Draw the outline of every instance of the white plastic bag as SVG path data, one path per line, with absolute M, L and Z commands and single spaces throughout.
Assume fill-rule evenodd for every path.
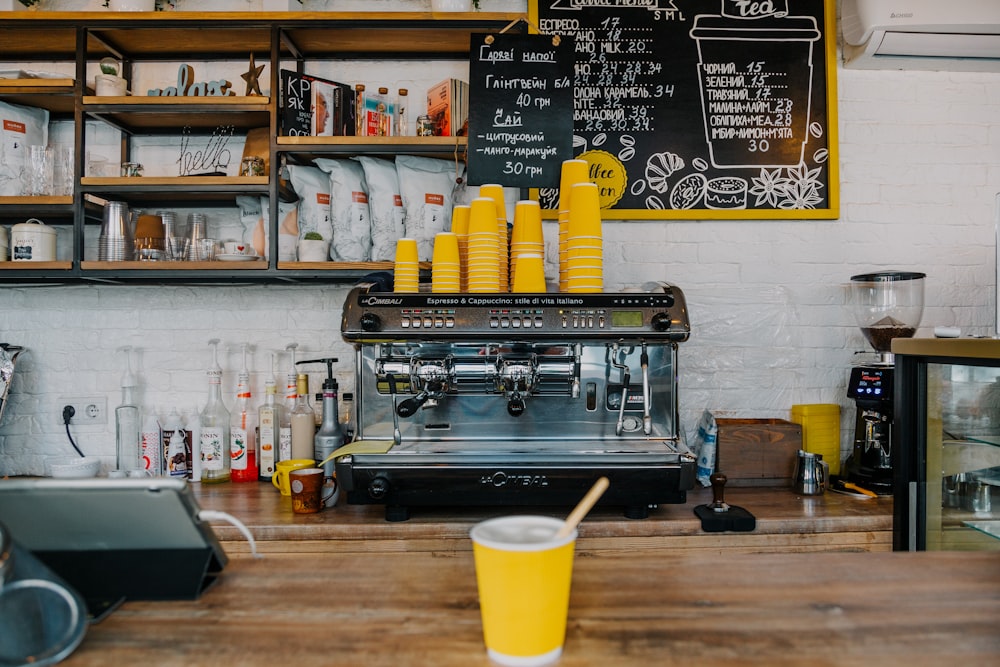
M 710 411 L 705 410 L 702 415 L 698 425 L 695 447 L 697 457 L 696 472 L 696 479 L 704 487 L 710 486 L 710 476 L 715 472 L 717 448 L 717 435 L 718 429 L 716 420 Z

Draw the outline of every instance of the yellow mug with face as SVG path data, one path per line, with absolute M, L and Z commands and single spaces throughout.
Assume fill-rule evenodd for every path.
M 291 470 L 315 467 L 315 460 L 311 459 L 290 459 L 277 462 L 275 466 L 275 471 L 272 477 L 272 484 L 280 490 L 281 495 L 290 497 L 291 493 L 288 474 Z

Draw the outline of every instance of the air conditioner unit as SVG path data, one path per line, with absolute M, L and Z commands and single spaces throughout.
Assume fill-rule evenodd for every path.
M 842 15 L 843 48 L 845 67 L 863 69 L 910 69 L 1000 72 L 1000 0 L 843 0 Z

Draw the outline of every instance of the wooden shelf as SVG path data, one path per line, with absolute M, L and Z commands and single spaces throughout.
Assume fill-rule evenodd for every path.
M 85 261 L 81 262 L 81 269 L 85 271 L 158 270 L 183 272 L 188 271 L 241 271 L 266 269 L 268 265 L 266 261 L 262 260 L 232 262 L 228 261 L 181 261 L 177 262 L 165 261 Z
M 67 271 L 72 269 L 72 262 L 68 261 L 4 261 L 0 263 L 0 271 Z
M 75 74 L 51 79 L 18 74 L 19 79 L 0 80 L 0 100 L 46 109 L 53 115 L 85 124 L 95 120 L 122 131 L 121 160 L 134 155 L 134 136 L 206 136 L 230 125 L 237 136 L 255 130 L 272 133 L 278 124 L 277 90 L 266 96 L 158 96 L 146 95 L 96 96 L 81 76 L 108 55 L 126 66 L 206 61 L 244 65 L 252 55 L 272 71 L 306 61 L 349 59 L 405 61 L 454 60 L 467 62 L 472 35 L 498 32 L 526 17 L 522 13 L 494 12 L 447 13 L 421 12 L 56 12 L 21 11 L 0 13 L 0 62 L 12 62 L 16 72 L 33 70 L 31 63 L 60 63 L 60 70 Z M 161 175 L 136 177 L 85 176 L 86 166 L 79 158 L 88 148 L 87 132 L 75 127 L 77 186 L 72 197 L 0 197 L 0 223 L 13 224 L 34 217 L 73 228 L 73 262 L 5 264 L 1 282 L 100 282 L 124 284 L 343 282 L 377 271 L 392 271 L 393 262 L 222 262 L 103 262 L 83 260 L 83 234 L 101 221 L 101 206 L 110 200 L 125 201 L 131 208 L 200 207 L 234 207 L 236 196 L 271 196 L 271 207 L 288 190 L 276 177 L 282 161 L 301 162 L 329 155 L 420 155 L 448 160 L 464 159 L 468 144 L 467 137 L 270 137 L 257 152 L 273 165 L 266 177 L 164 176 L 169 167 L 146 169 Z
M 148 187 L 186 189 L 208 186 L 223 186 L 235 188 L 244 188 L 248 186 L 267 186 L 269 181 L 267 176 L 251 176 L 241 177 L 219 176 L 194 176 L 160 177 L 143 176 L 139 177 L 84 177 L 79 180 L 82 187 L 98 186 L 119 188 Z

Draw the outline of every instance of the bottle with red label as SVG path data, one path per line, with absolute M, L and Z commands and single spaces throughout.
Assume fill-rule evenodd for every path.
M 252 402 L 249 371 L 247 365 L 247 355 L 248 347 L 245 342 L 242 346 L 243 358 L 243 365 L 238 377 L 237 391 L 230 424 L 230 477 L 232 482 L 249 482 L 258 480 L 256 441 L 257 414 Z

